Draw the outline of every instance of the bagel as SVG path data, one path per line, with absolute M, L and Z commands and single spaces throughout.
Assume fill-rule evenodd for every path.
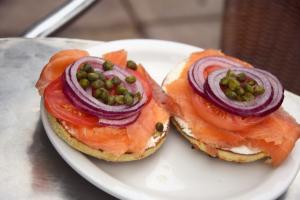
M 192 131 L 185 119 L 181 117 L 177 116 L 173 116 L 169 119 L 179 133 L 190 143 L 191 143 L 194 148 L 200 150 L 205 153 L 212 157 L 215 157 L 227 161 L 242 163 L 252 162 L 263 159 L 269 159 L 270 157 L 264 152 L 258 149 L 254 149 L 250 147 L 244 146 L 236 148 L 219 148 L 210 144 L 206 144 L 206 143 L 196 138 L 192 132 Z M 162 85 L 162 89 L 167 93 L 166 87 L 165 86 L 172 83 L 173 81 L 177 80 L 188 61 L 184 61 L 168 73 L 164 80 Z M 213 154 L 208 151 L 212 148 L 217 151 Z M 222 55 L 224 55 L 218 51 L 212 53 L 216 53 Z M 242 62 L 246 65 L 250 65 L 248 63 Z M 209 53 L 214 50 L 209 50 Z
M 151 145 L 150 147 L 146 148 L 144 152 L 140 153 L 133 153 L 127 152 L 119 156 L 117 156 L 111 153 L 103 151 L 104 150 L 99 149 L 95 149 L 83 143 L 74 137 L 70 134 L 59 120 L 51 115 L 52 114 L 47 113 L 47 116 L 50 124 L 55 134 L 61 138 L 62 140 L 75 149 L 83 153 L 96 158 L 108 161 L 119 162 L 124 162 L 128 161 L 139 160 L 141 159 L 149 156 L 158 150 L 163 143 L 165 142 L 167 133 L 168 125 L 168 121 L 167 121 L 163 124 L 167 127 L 165 127 L 163 132 L 154 132 L 152 138 L 149 139 L 152 140 L 155 138 L 154 142 L 154 146 Z

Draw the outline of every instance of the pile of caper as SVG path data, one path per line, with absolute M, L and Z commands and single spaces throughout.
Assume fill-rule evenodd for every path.
M 98 71 L 95 71 L 93 67 L 89 63 L 85 63 L 79 70 L 76 75 L 78 81 L 80 85 L 83 89 L 92 88 L 92 95 L 97 99 L 106 104 L 111 105 L 126 105 L 130 106 L 135 102 L 141 100 L 141 94 L 138 92 L 135 94 L 130 93 L 123 85 L 121 79 L 117 76 L 107 77 L 102 73 Z M 113 64 L 107 60 L 103 65 L 103 71 L 113 70 Z M 129 76 L 125 78 L 126 83 L 132 84 L 136 82 L 136 77 L 132 76 Z
M 254 99 L 255 99 L 255 97 L 260 95 L 264 93 L 265 90 L 263 86 L 258 85 L 256 81 L 249 77 L 244 73 L 235 74 L 235 73 L 230 70 L 228 70 L 225 77 L 223 77 L 220 81 L 220 85 L 225 95 L 229 98 L 233 100 L 240 101 L 250 101 Z

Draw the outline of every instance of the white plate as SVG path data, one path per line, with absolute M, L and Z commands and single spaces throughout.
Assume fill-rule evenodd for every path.
M 171 128 L 166 142 L 158 152 L 144 160 L 127 163 L 110 163 L 102 161 L 86 156 L 71 148 L 67 144 L 60 140 L 52 130 L 46 117 L 43 105 L 41 103 L 41 110 L 42 120 L 48 136 L 50 140 L 59 153 L 67 163 L 83 177 L 99 188 L 117 197 L 124 199 L 224 199 L 253 199 L 257 200 L 268 199 L 274 199 L 284 192 L 297 174 L 300 164 L 300 144 L 297 145 L 287 159 L 280 167 L 274 168 L 262 162 L 258 162 L 247 164 L 241 164 L 231 163 L 211 158 L 198 151 L 191 149 L 191 145 L 180 136 Z M 143 64 L 157 82 L 161 83 L 166 74 L 170 70 L 184 59 L 192 52 L 201 50 L 200 48 L 173 42 L 154 40 L 120 40 L 93 47 L 89 50 L 91 54 L 99 56 L 106 52 L 123 48 L 127 50 L 129 54 L 129 58 Z M 293 94 L 287 92 L 284 103 L 284 107 L 300 121 L 300 98 Z

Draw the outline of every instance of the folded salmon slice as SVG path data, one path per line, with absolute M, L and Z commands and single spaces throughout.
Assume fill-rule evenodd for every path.
M 116 65 L 120 66 L 121 67 L 125 68 L 127 63 L 127 53 L 126 51 L 122 49 L 122 50 L 115 51 L 104 54 L 103 57 L 104 59 L 110 61 Z
M 159 100 L 161 99 L 164 94 L 156 88 L 154 96 L 147 105 L 144 106 L 139 117 L 136 122 L 124 128 L 104 127 L 86 127 L 60 120 L 65 129 L 74 137 L 85 144 L 96 149 L 100 149 L 113 154 L 119 156 L 127 152 L 136 153 L 143 153 L 147 147 L 147 144 L 150 138 L 155 131 L 155 124 L 158 122 L 165 122 L 169 119 L 169 114 Z M 89 54 L 85 51 L 75 50 L 63 50 L 53 55 L 44 69 L 36 86 L 42 95 L 44 89 L 49 83 L 62 74 L 66 67 L 80 58 Z M 118 50 L 120 51 L 111 52 L 104 55 L 104 58 L 122 67 L 126 67 L 127 59 L 127 52 L 123 50 Z M 139 67 L 140 73 L 145 79 L 150 82 L 154 81 L 149 79 L 147 72 L 141 67 Z M 151 85 L 151 89 L 154 89 L 154 83 L 152 82 Z
M 233 147 L 240 146 L 246 144 L 260 149 L 269 155 L 272 159 L 272 164 L 276 166 L 283 162 L 292 150 L 297 140 L 300 136 L 300 127 L 292 117 L 282 109 L 282 108 L 266 117 L 262 120 L 252 124 L 239 131 L 232 131 L 223 129 L 217 126 L 218 123 L 210 123 L 199 116 L 199 112 L 201 112 L 201 108 L 197 107 L 191 102 L 195 94 L 195 93 L 189 84 L 187 78 L 187 73 L 190 66 L 199 59 L 208 56 L 224 56 L 223 54 L 214 50 L 207 50 L 205 51 L 192 54 L 187 62 L 183 71 L 178 79 L 165 86 L 168 93 L 179 106 L 181 113 L 177 113 L 178 116 L 186 120 L 194 135 L 197 139 L 216 148 Z M 249 64 L 227 56 L 228 59 L 232 59 L 236 61 L 241 62 L 247 67 L 252 67 Z
M 56 53 L 49 59 L 49 61 L 43 69 L 37 82 L 35 86 L 39 90 L 39 94 L 42 95 L 44 91 L 44 90 L 48 85 L 51 82 L 61 76 L 65 69 L 67 67 L 74 62 L 80 58 L 89 55 L 87 51 L 75 49 L 70 49 L 68 50 L 63 50 Z
M 100 149 L 113 154 L 119 156 L 126 152 L 136 153 L 140 153 L 144 152 L 147 147 L 148 141 L 155 131 L 155 126 L 156 122 L 164 122 L 168 120 L 169 116 L 168 112 L 165 109 L 152 99 L 143 109 L 139 117 L 136 122 L 124 128 L 102 127 L 83 127 L 61 120 L 62 124 L 72 135 L 80 141 L 89 146 L 96 149 Z

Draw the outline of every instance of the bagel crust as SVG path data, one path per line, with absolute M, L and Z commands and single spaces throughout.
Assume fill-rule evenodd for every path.
M 217 147 L 217 151 L 215 156 L 213 156 L 221 159 L 227 161 L 242 163 L 253 162 L 264 158 L 268 158 L 268 157 L 264 152 L 260 152 L 255 154 L 240 154 L 232 152 L 228 150 L 218 149 Z M 181 127 L 179 122 L 178 124 L 175 117 L 171 117 L 171 121 L 172 123 L 178 131 L 179 132 L 196 148 L 206 153 L 211 156 L 208 152 L 208 148 L 209 148 L 208 144 L 206 144 L 192 137 L 188 134 L 183 131 L 185 127 Z
M 162 135 L 162 136 L 155 144 L 155 146 L 147 148 L 144 152 L 140 154 L 136 153 L 125 153 L 119 156 L 97 149 L 92 148 L 85 144 L 81 142 L 71 135 L 61 124 L 57 119 L 48 113 L 48 119 L 54 132 L 63 140 L 69 145 L 75 149 L 90 156 L 100 159 L 108 161 L 117 162 L 124 162 L 143 159 L 144 158 L 149 156 L 159 149 L 166 139 L 166 135 L 167 130 L 161 133 L 158 134 Z M 153 135 L 159 133 L 157 132 L 156 131 Z

